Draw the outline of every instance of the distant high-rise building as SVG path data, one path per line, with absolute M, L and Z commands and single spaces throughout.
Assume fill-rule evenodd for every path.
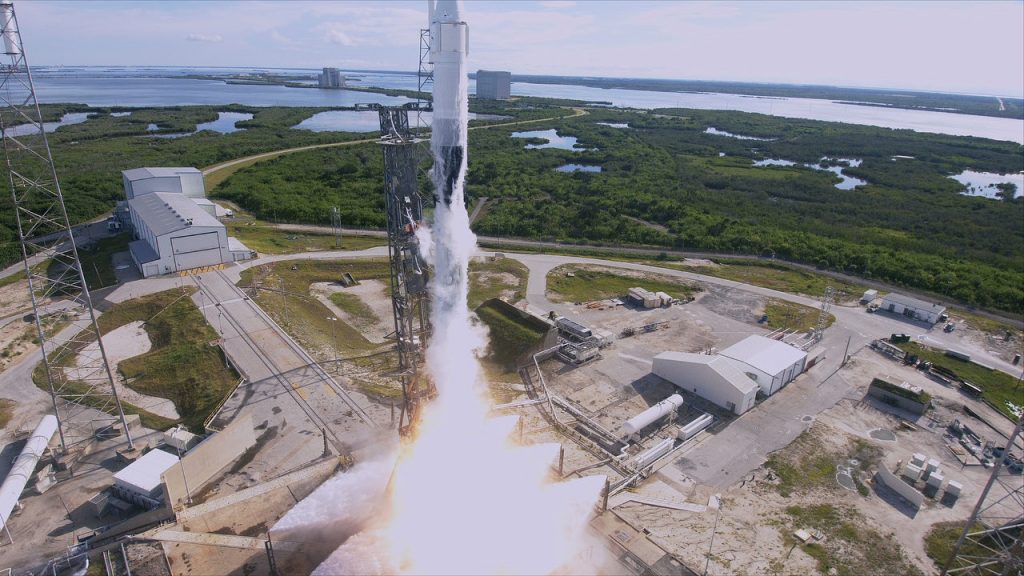
M 319 77 L 319 88 L 344 88 L 345 78 L 337 68 L 333 68 L 325 67 Z
M 495 71 L 479 70 L 476 75 L 476 94 L 477 98 L 501 100 L 508 100 L 510 96 L 511 73 L 507 71 Z

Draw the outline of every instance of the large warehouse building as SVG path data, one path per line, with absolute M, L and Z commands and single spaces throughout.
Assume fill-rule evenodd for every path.
M 201 172 L 193 168 L 140 168 L 123 171 L 128 216 L 137 239 L 129 244 L 130 255 L 143 277 L 147 277 L 228 263 L 253 257 L 254 253 L 236 239 L 228 236 L 225 226 L 215 216 L 216 212 L 213 203 L 206 199 Z
M 654 374 L 682 388 L 733 412 L 739 416 L 754 406 L 758 389 L 757 384 L 749 378 L 728 359 L 722 356 L 668 351 L 661 353 L 654 357 L 652 370 Z
M 508 100 L 510 96 L 511 73 L 507 71 L 495 71 L 479 70 L 476 75 L 476 97 L 481 99 L 504 100 Z
M 756 382 L 764 395 L 770 396 L 791 381 L 804 370 L 807 354 L 803 351 L 779 341 L 757 335 L 753 335 L 721 351 L 720 355 L 733 361 L 734 365 Z
M 940 321 L 940 316 L 944 315 L 945 309 L 942 305 L 927 302 L 899 294 L 891 293 L 883 297 L 881 309 L 897 314 L 901 314 L 910 318 L 923 321 L 934 324 Z

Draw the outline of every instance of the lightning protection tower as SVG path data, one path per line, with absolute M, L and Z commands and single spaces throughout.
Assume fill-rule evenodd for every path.
M 1019 418 L 1016 426 L 1004 448 L 994 451 L 995 462 L 990 476 L 965 526 L 943 571 L 941 576 L 956 575 L 1017 576 L 1024 573 L 1024 495 L 1024 483 L 1020 471 L 1022 454 L 1021 447 L 1023 418 Z
M 59 424 L 61 446 L 64 451 L 77 442 L 91 437 L 96 429 L 119 420 L 131 448 L 132 441 L 116 391 L 97 323 L 54 165 L 12 1 L 0 1 L 0 28 L 5 56 L 0 63 L 0 125 L 9 183 L 42 356 L 42 366 Z M 47 320 L 48 309 L 56 300 L 69 299 L 80 311 L 58 338 L 48 332 L 52 323 Z

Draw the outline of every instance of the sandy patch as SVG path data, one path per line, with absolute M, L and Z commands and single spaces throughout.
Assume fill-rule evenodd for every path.
M 375 343 L 383 343 L 394 330 L 392 305 L 390 297 L 386 293 L 386 286 L 384 282 L 377 280 L 361 280 L 359 284 L 347 288 L 332 282 L 313 283 L 310 287 L 311 294 L 327 307 L 339 318 L 359 331 L 369 341 Z M 374 322 L 348 313 L 337 306 L 330 300 L 329 296 L 335 293 L 344 293 L 356 296 L 373 311 L 378 320 Z
M 480 284 L 487 287 L 498 286 L 507 286 L 508 288 L 501 291 L 498 295 L 499 298 L 511 303 L 517 292 L 514 287 L 518 285 L 519 279 L 513 274 L 506 272 L 482 271 L 475 273 L 471 273 Z
M 146 353 L 152 348 L 152 344 L 143 327 L 143 321 L 136 321 L 120 327 L 106 334 L 102 338 L 108 361 L 115 376 L 115 384 L 119 398 L 123 401 L 130 403 L 156 415 L 176 420 L 180 417 L 172 401 L 167 399 L 143 394 L 124 386 L 120 378 L 116 377 L 116 372 L 121 361 Z M 99 347 L 97 343 L 92 343 L 84 348 L 76 360 L 76 366 L 91 365 L 99 359 Z M 78 368 L 67 369 L 68 378 L 75 379 L 85 377 L 88 373 Z
M 28 280 L 22 280 L 0 288 L 0 318 L 4 318 L 15 314 L 31 312 L 32 303 L 28 288 Z

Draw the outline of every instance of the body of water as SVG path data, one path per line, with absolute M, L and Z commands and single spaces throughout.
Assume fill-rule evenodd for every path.
M 526 144 L 525 149 L 538 149 L 551 148 L 574 151 L 582 151 L 586 149 L 577 146 L 577 138 L 573 136 L 560 136 L 554 128 L 548 130 L 544 130 L 517 132 L 513 132 L 511 136 L 517 138 L 532 138 L 543 139 L 548 141 L 542 144 Z
M 981 196 L 998 200 L 998 184 L 1009 183 L 1014 184 L 1016 188 L 1014 197 L 1024 196 L 1024 173 L 1012 174 L 1000 174 L 988 172 L 980 172 L 968 170 L 950 177 L 966 186 L 967 190 L 961 194 L 973 196 Z
M 159 138 L 178 138 L 192 135 L 205 130 L 212 131 L 224 134 L 236 132 L 245 130 L 243 128 L 238 128 L 235 123 L 252 119 L 254 115 L 252 113 L 218 112 L 218 119 L 213 121 L 197 124 L 196 130 L 189 132 L 155 134 L 149 135 L 146 137 Z M 147 131 L 153 132 L 159 129 L 158 125 L 150 123 L 147 127 Z
M 595 165 L 566 164 L 555 168 L 555 171 L 564 173 L 575 172 L 579 172 L 598 173 L 602 171 L 602 167 Z
M 302 121 L 292 128 L 308 130 L 316 132 L 334 131 L 357 132 L 378 132 L 380 128 L 378 111 L 330 111 L 320 112 Z M 510 118 L 505 116 L 486 114 L 479 114 L 469 113 L 469 120 L 498 120 Z M 432 123 L 432 113 L 424 112 L 420 117 L 427 127 Z M 409 119 L 410 127 L 415 127 L 416 121 L 415 113 L 411 113 Z
M 52 77 L 40 76 L 35 82 L 39 103 L 77 103 L 100 107 L 156 107 L 186 105 L 224 105 L 234 103 L 255 106 L 284 106 L 347 107 L 362 103 L 374 103 L 390 105 L 400 105 L 413 101 L 404 97 L 394 97 L 376 93 L 310 88 L 292 88 L 276 85 L 248 85 L 230 84 L 215 80 L 139 77 L 86 77 L 66 76 Z
M 753 163 L 755 167 L 778 166 L 801 166 L 816 170 L 833 172 L 842 180 L 838 183 L 834 187 L 841 190 L 851 190 L 858 186 L 865 185 L 869 182 L 844 174 L 843 170 L 844 166 L 834 166 L 824 167 L 819 164 L 799 164 L 792 161 L 781 159 L 763 159 Z M 858 159 L 841 158 L 831 159 L 826 157 L 821 159 L 824 161 L 831 160 L 844 162 L 851 167 L 859 167 L 863 160 Z
M 610 127 L 618 129 L 628 129 L 630 124 L 626 123 L 617 123 L 601 122 L 597 122 L 596 124 Z
M 39 101 L 46 103 L 80 103 L 96 106 L 135 106 L 211 105 L 235 103 L 257 106 L 351 106 L 358 103 L 404 104 L 410 99 L 346 90 L 327 90 L 278 86 L 228 84 L 223 81 L 160 77 L 193 74 L 236 74 L 265 72 L 310 77 L 317 72 L 311 69 L 263 70 L 141 67 L 137 68 L 40 68 L 34 74 Z M 671 107 L 752 112 L 784 117 L 829 121 L 966 136 L 973 136 L 1024 143 L 1024 120 L 840 103 L 831 100 L 774 97 L 770 98 L 731 94 L 606 89 L 566 84 L 541 84 L 512 82 L 512 95 L 574 99 L 586 102 L 607 102 L 616 107 L 647 109 Z M 418 81 L 413 74 L 342 71 L 353 85 L 414 90 Z M 469 80 L 470 94 L 475 91 L 475 82 Z
M 63 126 L 81 123 L 87 120 L 89 113 L 67 113 L 62 116 L 59 122 L 47 122 L 43 123 L 43 128 L 46 133 L 51 133 Z M 21 124 L 6 128 L 5 135 L 18 137 L 35 134 L 39 131 L 35 124 Z

